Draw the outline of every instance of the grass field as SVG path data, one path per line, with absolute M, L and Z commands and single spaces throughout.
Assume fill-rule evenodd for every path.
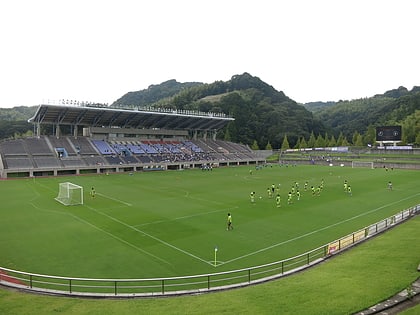
M 420 193 L 418 189 L 418 171 L 399 170 L 387 171 L 380 169 L 307 166 L 289 167 L 265 167 L 259 170 L 244 166 L 216 169 L 209 171 L 194 170 L 121 174 L 70 177 L 40 178 L 0 181 L 1 215 L 0 242 L 0 266 L 36 273 L 77 277 L 102 278 L 142 278 L 200 274 L 249 267 L 290 257 L 322 245 L 387 217 L 420 202 Z M 58 192 L 58 183 L 69 181 L 84 187 L 85 204 L 80 206 L 64 206 L 54 200 Z M 296 181 L 300 184 L 301 200 L 294 198 L 292 204 L 287 205 L 287 194 Z M 273 184 L 280 188 L 281 207 L 277 209 L 274 198 L 268 198 L 267 189 Z M 304 191 L 305 180 L 314 187 L 324 181 L 324 187 L 319 196 L 312 196 L 310 190 Z M 234 230 L 226 231 L 227 212 L 232 213 Z M 343 191 L 344 179 L 352 186 L 352 197 Z M 252 190 L 256 192 L 255 204 L 251 203 L 249 195 Z M 90 187 L 94 187 L 97 193 L 95 199 L 89 196 Z M 218 247 L 216 267 L 214 263 L 214 247 Z M 387 189 L 388 180 L 393 182 L 393 191 Z

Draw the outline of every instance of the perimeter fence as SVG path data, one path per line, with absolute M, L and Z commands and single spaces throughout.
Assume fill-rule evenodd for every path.
M 0 267 L 0 284 L 6 286 L 33 292 L 71 296 L 98 297 L 118 297 L 122 298 L 135 297 L 169 296 L 191 294 L 197 294 L 246 286 L 267 281 L 285 276 L 303 270 L 374 236 L 420 213 L 420 204 L 399 212 L 392 216 L 324 245 L 302 254 L 283 260 L 252 267 L 230 271 L 188 276 L 133 279 L 108 279 L 86 278 L 64 277 L 31 273 Z

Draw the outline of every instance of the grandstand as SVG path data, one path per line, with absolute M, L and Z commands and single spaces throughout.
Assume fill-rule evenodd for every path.
M 125 109 L 96 105 L 58 105 L 44 104 L 39 106 L 35 114 L 29 121 L 34 124 L 35 137 L 0 141 L 0 178 L 72 175 L 117 172 L 131 172 L 151 170 L 177 170 L 189 168 L 202 168 L 209 165 L 218 166 L 244 165 L 265 163 L 266 155 L 251 150 L 248 146 L 216 139 L 216 132 L 235 119 L 222 114 L 197 112 L 183 110 Z M 44 125 L 52 126 L 52 134 L 41 134 Z

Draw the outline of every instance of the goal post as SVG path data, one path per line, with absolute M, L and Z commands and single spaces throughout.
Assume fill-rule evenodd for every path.
M 358 161 L 352 161 L 352 168 L 361 167 L 369 168 L 374 169 L 374 162 Z
M 59 189 L 58 196 L 54 199 L 56 200 L 64 205 L 68 206 L 69 205 L 79 205 L 83 204 L 83 187 L 69 182 L 65 182 L 63 183 L 59 183 Z

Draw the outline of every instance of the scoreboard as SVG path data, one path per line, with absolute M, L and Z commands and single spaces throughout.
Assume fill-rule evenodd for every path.
M 401 130 L 401 126 L 384 126 L 380 127 L 376 127 L 376 141 L 391 141 L 395 142 L 397 141 L 401 141 L 401 134 L 402 134 Z

